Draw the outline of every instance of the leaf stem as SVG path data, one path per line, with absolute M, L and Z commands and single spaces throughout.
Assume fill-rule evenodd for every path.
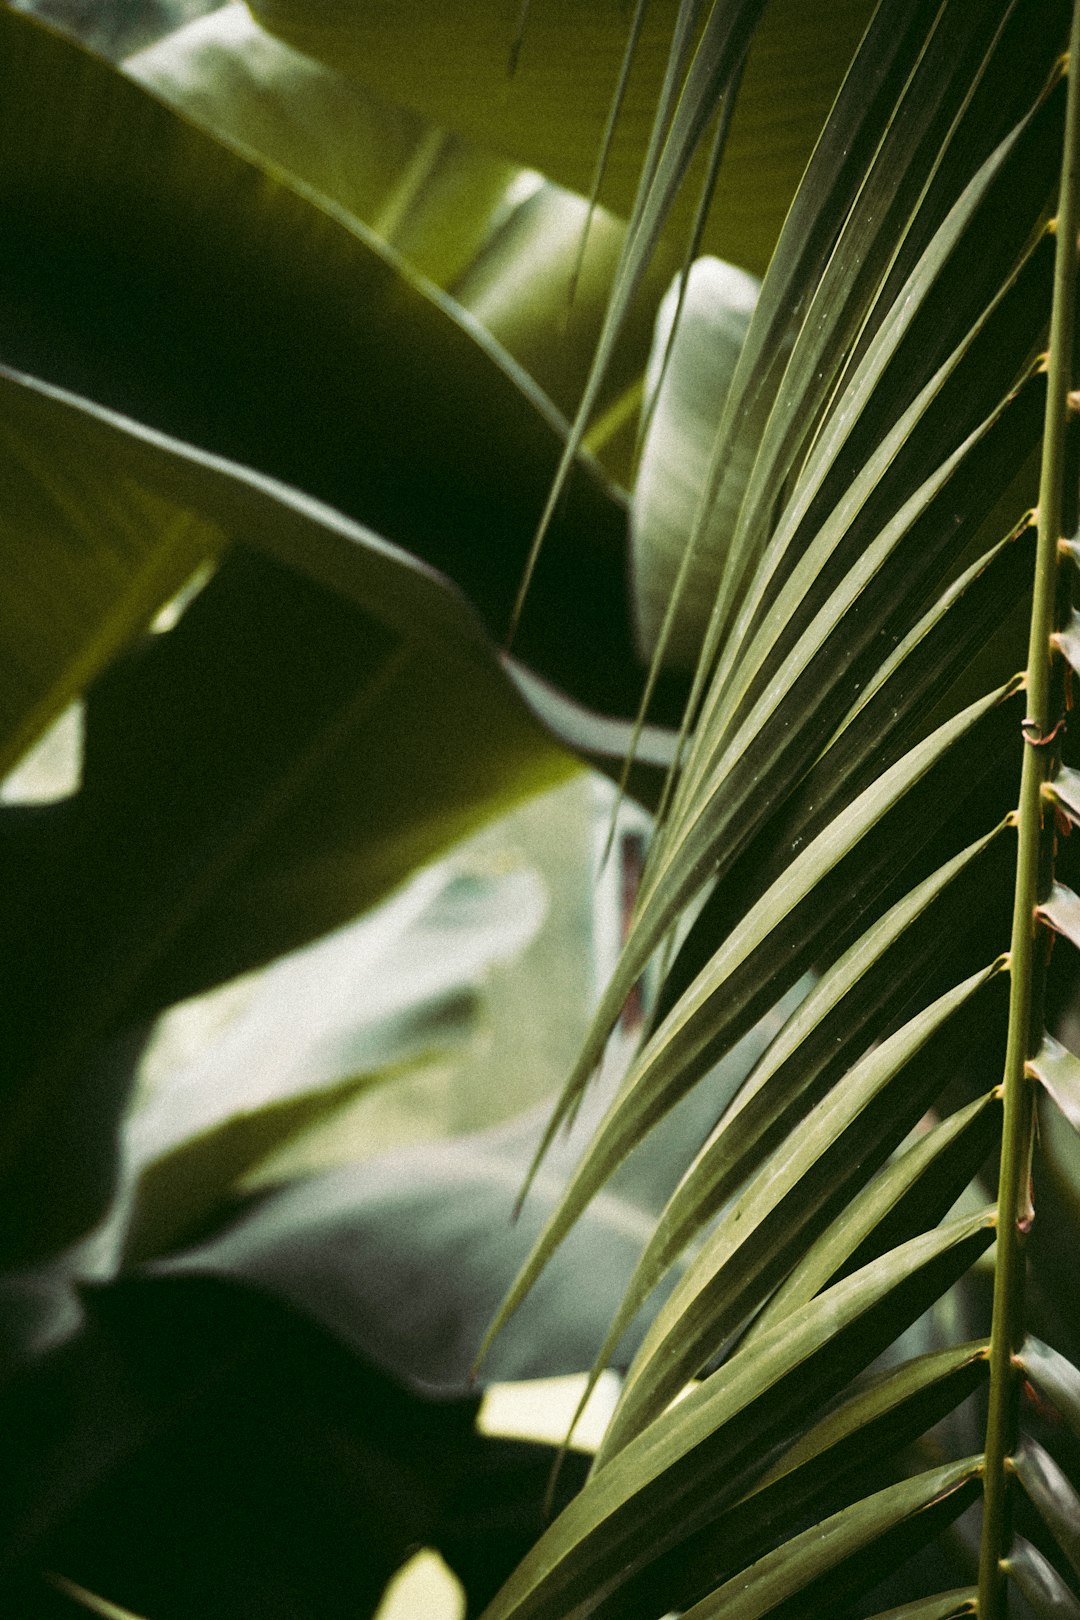
M 1030 1172 L 1034 1109 L 1033 1090 L 1024 1068 L 1041 1032 L 1042 933 L 1036 915 L 1046 838 L 1042 789 L 1056 754 L 1050 744 L 1057 701 L 1052 680 L 1051 644 L 1058 598 L 1058 549 L 1062 526 L 1065 448 L 1073 341 L 1074 289 L 1077 255 L 1077 202 L 1080 143 L 1080 0 L 1074 0 L 1069 50 L 1069 82 L 1056 232 L 1057 238 L 1038 516 L 1038 538 L 1027 670 L 1027 713 L 1023 726 L 1025 745 L 1017 819 L 1018 847 L 1011 948 L 1010 1011 L 1003 1082 L 1004 1112 L 999 1184 L 997 1251 L 990 1352 L 990 1388 L 985 1450 L 984 1511 L 978 1586 L 978 1612 L 982 1620 L 1002 1620 L 1006 1612 L 1006 1576 L 1003 1565 L 1011 1537 L 1009 1458 L 1017 1439 L 1019 1380 L 1014 1360 L 1023 1336 L 1026 1233 L 1031 1221 Z

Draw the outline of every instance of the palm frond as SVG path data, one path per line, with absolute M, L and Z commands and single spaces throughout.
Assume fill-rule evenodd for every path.
M 869 31 L 791 214 L 821 223 L 811 278 L 795 290 L 796 235 L 782 235 L 719 426 L 694 528 L 736 476 L 741 496 L 692 696 L 687 753 L 653 844 L 627 946 L 547 1135 L 574 1114 L 622 1001 L 687 913 L 691 926 L 664 973 L 655 1025 L 500 1315 L 504 1321 L 607 1177 L 761 1013 L 810 969 L 816 981 L 737 1094 L 662 1214 L 600 1356 L 690 1243 L 698 1245 L 641 1344 L 588 1484 L 492 1606 L 488 1620 L 593 1614 L 806 1615 L 852 1606 L 974 1499 L 984 1498 L 978 1612 L 996 1620 L 1010 1583 L 1042 1613 L 1077 1603 L 1057 1565 L 1008 1529 L 1006 1498 L 1021 1487 L 1068 1560 L 1076 1489 L 1065 1470 L 1019 1434 L 1017 1361 L 1075 1407 L 1070 1364 L 1023 1343 L 1022 1273 L 1035 1082 L 1075 1114 L 1075 1061 L 1044 1030 L 1041 939 L 1080 941 L 1074 893 L 1052 874 L 1055 836 L 1047 800 L 1069 817 L 1074 785 L 1058 749 L 1069 632 L 1070 558 L 1059 543 L 1076 522 L 1074 353 L 1077 74 L 1061 74 L 1067 12 L 1014 4 L 910 8 L 885 1 Z M 910 1257 L 985 1217 L 949 1215 L 988 1152 L 1000 1152 L 988 1376 L 990 1425 L 969 1427 L 974 1456 L 912 1474 L 897 1442 L 876 1457 L 887 1479 L 836 1479 L 835 1495 L 769 1520 L 777 1450 L 800 1447 L 799 1434 L 878 1354 L 877 1309 L 904 1333 Z M 684 1495 L 669 1440 L 708 1406 L 773 1375 L 771 1426 L 754 1431 L 754 1458 L 723 1424 L 696 1437 L 695 1457 L 726 1440 L 728 1472 Z M 827 1371 L 805 1353 L 810 1325 L 857 1289 L 880 1289 L 850 1364 L 839 1331 Z M 1032 619 L 1026 674 L 1009 683 L 979 642 L 1007 628 L 1018 600 Z M 960 1586 L 894 1611 L 946 1615 L 972 1611 L 975 1591 Z M 726 1516 L 750 1527 L 728 1566 L 706 1552 L 705 1524 L 721 1543 Z M 801 1372 L 801 1415 L 777 1393 Z M 944 1289 L 956 1279 L 937 1250 Z

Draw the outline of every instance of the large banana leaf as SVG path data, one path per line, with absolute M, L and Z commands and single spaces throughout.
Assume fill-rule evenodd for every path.
M 428 5 L 295 4 L 290 0 L 260 0 L 251 8 L 266 28 L 387 96 L 549 175 L 574 191 L 588 194 L 630 27 L 629 8 L 610 0 L 585 8 L 570 1 L 516 8 L 481 0 L 440 12 Z M 821 29 L 804 5 L 783 0 L 771 6 L 750 53 L 704 248 L 753 269 L 762 270 L 844 69 L 872 9 L 867 0 L 841 0 L 831 6 L 828 29 Z M 600 199 L 618 215 L 629 216 L 647 146 L 677 10 L 694 10 L 699 23 L 704 7 L 681 8 L 675 0 L 647 6 L 600 187 Z M 672 221 L 677 229 L 694 204 L 690 196 Z
M 18 367 L 313 493 L 450 572 L 474 600 L 496 635 L 503 631 L 524 548 L 561 443 L 561 420 L 522 373 L 447 301 L 358 225 L 348 223 L 204 135 L 82 50 L 5 9 L 3 129 L 5 360 Z M 595 472 L 582 468 L 562 527 L 569 551 L 553 559 L 550 578 L 565 611 L 578 606 L 605 623 L 583 573 L 571 590 L 572 556 L 618 578 L 623 520 L 618 500 Z M 95 140 L 72 140 L 72 118 L 94 125 Z M 474 477 L 474 444 L 485 446 L 484 478 Z M 528 629 L 519 650 L 530 657 Z M 427 476 L 409 476 L 421 460 Z
M 568 766 L 528 711 L 473 616 L 442 581 L 334 515 L 273 484 L 139 431 L 85 404 L 9 376 L 7 398 L 70 448 L 79 436 L 85 465 L 110 467 L 170 484 L 184 511 L 211 501 L 230 534 L 274 537 L 284 552 L 313 561 L 323 534 L 323 584 L 260 551 L 234 550 L 170 632 L 156 636 L 100 677 L 89 697 L 83 784 L 75 797 L 39 811 L 6 807 L 2 824 L 12 879 L 3 926 L 10 1072 L 8 1166 L 23 1162 L 26 1227 L 17 1241 L 48 1245 L 54 1212 L 66 1233 L 89 1212 L 74 1208 L 67 1181 L 87 1150 L 84 1116 L 60 1111 L 65 1127 L 41 1142 L 36 1121 L 50 1117 L 99 1043 L 171 1002 L 302 942 L 368 905 L 446 838 L 473 826 L 479 813 L 563 774 Z M 414 781 L 376 767 L 411 729 L 416 740 Z M 430 644 L 439 644 L 445 706 L 432 704 Z M 68 918 L 63 931 L 42 925 L 49 898 Z M 43 1174 L 56 1193 L 43 1207 L 31 1190 Z M 470 768 L 461 768 L 475 727 L 481 736 Z M 14 1084 L 18 1073 L 37 1076 L 28 1090 Z M 494 775 L 490 745 L 497 739 L 501 764 Z
M 605 210 L 591 214 L 587 202 L 366 92 L 273 38 L 256 24 L 245 6 L 235 2 L 180 30 L 125 63 L 126 72 L 214 133 L 290 176 L 365 225 L 450 295 L 461 310 L 479 320 L 562 410 L 572 415 L 583 385 L 625 230 Z M 607 376 L 598 409 L 618 417 L 621 401 L 637 398 L 660 286 L 675 266 L 664 251 L 651 264 Z
M 1073 62 L 1080 51 L 1080 7 L 942 5 L 925 14 L 884 0 L 836 106 L 869 108 L 855 174 L 822 189 L 831 139 L 823 138 L 791 220 L 836 208 L 831 244 L 793 300 L 786 282 L 798 241 L 783 237 L 765 281 L 718 430 L 695 525 L 703 529 L 739 469 L 738 508 L 700 661 L 684 759 L 653 842 L 626 950 L 548 1132 L 574 1115 L 624 996 L 656 957 L 665 980 L 653 1028 L 495 1324 L 505 1321 L 615 1168 L 710 1070 L 763 1007 L 810 967 L 819 979 L 735 1097 L 663 1213 L 597 1363 L 689 1242 L 697 1247 L 641 1344 L 589 1482 L 488 1609 L 489 1620 L 616 1614 L 773 1615 L 964 1612 L 973 1597 L 963 1565 L 936 1595 L 929 1563 L 874 1597 L 870 1590 L 982 1493 L 977 1612 L 1003 1616 L 1012 1586 L 1041 1612 L 1072 1612 L 1069 1454 L 1056 1463 L 1017 1435 L 1034 1083 L 1070 1107 L 1075 1082 L 1060 1046 L 1044 1036 L 1045 958 L 1051 931 L 1061 934 L 1055 968 L 1080 939 L 1059 827 L 1071 819 L 1071 773 L 1060 761 L 1073 559 L 1060 541 L 1076 528 L 1075 306 L 1080 74 L 1060 75 L 1071 8 Z M 805 1364 L 807 1335 L 864 1287 L 886 1300 L 897 1378 L 913 1369 L 904 1341 L 927 1297 L 919 1287 L 903 1307 L 913 1254 L 937 1254 L 982 1217 L 995 1226 L 986 1420 L 968 1423 L 969 1453 L 940 1472 L 918 1472 L 891 1441 L 874 1457 L 889 1482 L 834 1476 L 831 1497 L 770 1517 L 774 1457 L 855 1374 L 869 1368 L 882 1343 L 864 1322 L 857 1359 Z M 998 1201 L 986 1217 L 947 1216 L 989 1148 Z M 1025 675 L 999 685 L 1023 646 L 984 647 L 1021 599 L 1032 624 Z M 1010 1528 L 1019 1488 L 1041 1523 L 1034 1548 Z M 746 1531 L 736 1550 L 721 1555 L 725 1509 Z M 757 1422 L 728 1415 L 768 1386 Z M 1047 1530 L 1067 1563 L 1040 1550 Z
M 5 596 L 0 625 L 4 680 L 0 757 L 8 767 L 68 702 L 89 688 L 82 788 L 62 804 L 0 811 L 8 887 L 3 926 L 8 1054 L 6 1175 L 18 1216 L 4 1240 L 11 1257 L 47 1252 L 81 1232 L 104 1207 L 113 1175 L 115 1098 L 88 1118 L 61 1104 L 102 1044 L 172 1001 L 271 958 L 356 914 L 481 818 L 567 773 L 572 760 L 538 722 L 464 601 L 425 564 L 447 567 L 496 638 L 503 633 L 530 531 L 566 436 L 550 400 L 478 323 L 363 225 L 266 164 L 220 143 L 71 41 L 6 8 L 0 9 L 0 190 L 5 224 L 0 259 Z M 631 714 L 639 681 L 624 593 L 625 500 L 593 463 L 579 459 L 546 576 L 555 618 L 525 629 L 518 648 L 548 685 L 567 685 L 579 701 Z M 213 575 L 172 629 L 132 645 L 199 564 Z M 46 1146 L 40 1122 L 62 1121 Z
M 449 1061 L 459 1073 L 465 1056 L 472 1059 L 481 1022 L 490 1019 L 488 968 L 515 959 L 541 927 L 547 903 L 538 872 L 519 866 L 497 874 L 453 857 L 419 873 L 381 906 L 217 998 L 218 1006 L 187 1005 L 156 1030 L 124 1141 L 135 1184 L 123 1244 L 127 1257 L 146 1257 L 172 1247 L 225 1203 L 234 1187 L 266 1171 L 276 1152 L 311 1126 L 333 1124 L 358 1093 L 415 1068 Z

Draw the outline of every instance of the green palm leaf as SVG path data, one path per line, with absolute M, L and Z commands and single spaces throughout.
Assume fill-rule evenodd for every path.
M 927 606 L 916 567 L 932 566 L 933 545 L 945 543 L 941 512 L 957 493 L 952 478 L 969 478 L 979 492 L 960 506 L 972 528 L 956 537 L 961 547 L 972 540 L 1036 444 L 1042 412 L 1038 379 L 1003 406 L 997 401 L 1033 344 L 1027 275 L 1015 277 L 1010 263 L 1004 286 L 968 336 L 929 380 L 849 485 L 807 533 L 816 495 L 834 464 L 842 469 L 849 418 L 840 410 L 820 442 L 761 562 L 759 599 L 784 548 L 796 559 L 786 591 L 777 598 L 743 662 L 749 711 L 740 713 L 735 697 L 724 708 L 707 702 L 669 819 L 653 850 L 630 941 L 597 1015 L 596 1028 L 566 1094 L 567 1106 L 590 1072 L 622 1001 L 669 929 L 671 916 L 691 901 L 708 879 L 721 877 L 836 730 L 860 685 L 866 684 L 893 614 L 902 615 L 896 592 L 910 586 L 919 610 Z M 1008 154 L 999 152 L 982 169 L 935 238 L 896 321 L 883 327 L 851 385 L 853 413 L 875 399 L 874 378 L 896 351 L 923 291 L 932 284 L 965 220 L 973 222 L 983 188 L 989 186 Z M 1060 125 L 1044 130 L 1049 183 Z M 955 407 L 961 393 L 971 413 L 968 442 Z M 1060 118 L 1060 99 L 1045 103 L 1045 117 Z M 722 692 L 727 674 L 722 664 L 714 691 Z M 997 317 L 1015 332 L 1010 348 Z M 890 389 L 878 408 L 894 409 Z M 1046 271 L 1027 259 L 1028 274 Z M 835 576 L 850 558 L 850 574 Z
M 994 748 L 992 727 L 1007 710 L 1010 687 L 968 708 L 900 760 L 819 835 L 746 915 L 632 1064 L 622 1093 L 601 1125 L 533 1259 L 505 1303 L 504 1315 L 511 1311 L 585 1204 L 642 1136 L 686 1093 L 728 1046 L 752 1024 L 781 984 L 787 988 L 814 959 L 824 937 L 835 932 L 835 915 L 850 903 L 852 884 L 870 889 L 865 904 L 885 886 L 884 860 L 893 866 L 898 838 L 914 841 L 927 824 L 917 791 L 923 785 L 927 805 L 960 788 L 976 760 Z M 864 841 L 872 846 L 877 831 L 882 852 L 875 861 Z M 839 870 L 843 873 L 827 890 L 824 882 Z
M 824 1615 L 837 1602 L 875 1581 L 889 1561 L 926 1539 L 928 1519 L 936 1526 L 962 1512 L 976 1494 L 980 1459 L 976 1458 L 917 1475 L 851 1507 L 804 1532 L 686 1612 L 686 1620 L 757 1620 L 766 1615 Z
M 573 1613 L 575 1604 L 606 1597 L 643 1567 L 716 1516 L 718 1507 L 738 1498 L 760 1478 L 770 1457 L 768 1448 L 786 1440 L 835 1393 L 953 1280 L 990 1239 L 992 1214 L 982 1211 L 907 1242 L 882 1261 L 854 1274 L 802 1308 L 747 1356 L 737 1355 L 651 1425 L 597 1473 L 526 1558 L 484 1618 L 498 1620 L 504 1615 L 540 1616 Z
M 957 1046 L 939 1035 L 964 1007 L 988 982 L 994 968 L 977 973 L 919 1014 L 859 1062 L 803 1119 L 797 1144 L 783 1143 L 748 1186 L 724 1211 L 671 1296 L 655 1318 L 628 1375 L 618 1411 L 599 1455 L 600 1462 L 658 1411 L 740 1327 L 825 1226 L 850 1200 L 854 1191 L 919 1118 L 943 1084 L 943 1070 L 956 1066 Z M 971 1052 L 971 1032 L 966 1026 L 958 1044 L 960 1055 Z M 987 1018 L 985 1005 L 970 1009 L 975 1020 Z M 933 1062 L 918 1061 L 931 1041 Z
M 817 979 L 733 1101 L 661 1216 L 600 1357 L 689 1243 L 699 1244 L 639 1349 L 589 1483 L 489 1611 L 494 1617 L 606 1614 L 814 1614 L 856 1602 L 888 1565 L 936 1537 L 949 1516 L 983 1493 L 979 1611 L 1003 1615 L 1007 1577 L 1043 1613 L 1075 1602 L 1057 1569 L 1009 1533 L 1004 1503 L 1017 1478 L 1068 1556 L 1076 1489 L 1061 1466 L 1018 1439 L 1018 1368 L 1075 1410 L 1070 1364 L 1020 1342 L 1033 1081 L 1074 1114 L 1075 1060 L 1044 1031 L 1040 937 L 1080 943 L 1073 890 L 1050 876 L 1055 850 L 1049 799 L 1071 820 L 1075 784 L 1055 745 L 1064 697 L 1061 653 L 1070 658 L 1069 574 L 1060 540 L 1075 523 L 1074 340 L 1077 107 L 1076 75 L 1060 81 L 1065 8 L 943 6 L 930 15 L 883 3 L 834 113 L 838 133 L 860 98 L 868 112 L 855 175 L 824 138 L 791 217 L 820 218 L 824 245 L 795 296 L 796 239 L 782 236 L 719 424 L 695 528 L 741 479 L 740 502 L 698 671 L 685 759 L 654 840 L 627 946 L 547 1137 L 575 1112 L 624 997 L 659 954 L 662 983 L 654 1026 L 501 1314 L 506 1318 L 606 1178 L 764 1010 L 811 968 Z M 736 1387 L 775 1356 L 793 1377 L 808 1320 L 856 1279 L 881 1278 L 963 1197 L 984 1153 L 1001 1145 L 988 1427 L 971 1435 L 986 1454 L 826 1504 L 756 1523 L 754 1486 L 731 1451 L 731 1509 L 719 1481 L 674 1504 L 670 1545 L 646 1458 L 713 1387 Z M 978 644 L 1026 598 L 1037 529 L 1031 641 L 1022 704 Z M 725 1570 L 705 1552 L 709 1513 L 743 1514 L 762 1537 L 756 1562 Z M 973 1591 L 962 1587 L 897 1608 L 896 1613 L 970 1613 Z M 1037 462 L 1041 483 L 1035 524 L 1025 517 Z M 632 1549 L 622 1524 L 648 1529 L 649 1548 Z M 900 1147 L 927 1108 L 932 1128 Z M 879 1460 L 907 1473 L 895 1445 Z M 827 1378 L 805 1400 L 841 1389 Z M 670 1404 L 719 1359 L 698 1389 Z M 1015 560 L 1017 585 L 998 584 Z
M 688 1244 L 817 1102 L 844 1067 L 867 1043 L 862 1031 L 903 1004 L 911 989 L 933 972 L 933 957 L 941 951 L 943 917 L 965 903 L 951 887 L 960 880 L 969 899 L 987 882 L 986 858 L 998 855 L 1000 829 L 947 863 L 901 900 L 847 950 L 806 995 L 748 1077 L 659 1218 L 601 1352 L 588 1389 L 606 1363 L 630 1320 Z M 902 1185 L 904 1172 L 919 1174 L 921 1154 L 915 1149 L 881 1180 Z M 801 1283 L 799 1266 L 757 1322 L 757 1328 L 780 1306 L 788 1289 Z M 836 1236 L 843 1243 L 863 1241 L 860 1220 L 853 1210 L 851 1222 Z M 957 1115 L 957 1125 L 943 1126 L 937 1142 L 943 1150 L 957 1128 L 967 1130 Z M 969 1105 L 974 1117 L 987 1112 L 982 1101 Z M 821 1242 L 834 1241 L 831 1228 Z M 813 1248 L 803 1264 L 813 1262 Z
M 883 1482 L 878 1457 L 916 1438 L 928 1425 L 949 1412 L 986 1379 L 985 1345 L 955 1347 L 915 1359 L 868 1380 L 865 1387 L 817 1422 L 776 1461 L 748 1493 L 680 1541 L 599 1604 L 593 1613 L 604 1620 L 629 1612 L 661 1612 L 665 1602 L 688 1606 L 772 1547 L 786 1524 L 814 1513 L 825 1514 L 858 1499 L 861 1492 Z

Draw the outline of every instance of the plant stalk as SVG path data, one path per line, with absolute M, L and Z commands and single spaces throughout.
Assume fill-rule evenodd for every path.
M 1025 746 L 1017 814 L 1018 850 L 1010 958 L 1010 1010 L 1003 1082 L 1004 1119 L 1000 1166 L 996 1262 L 990 1352 L 990 1394 L 985 1446 L 984 1511 L 978 1583 L 978 1613 L 982 1620 L 1003 1620 L 1007 1612 L 1006 1576 L 1001 1565 L 1011 1541 L 1010 1478 L 1007 1463 L 1017 1439 L 1019 1379 L 1014 1359 L 1024 1336 L 1025 1239 L 1032 1220 L 1030 1173 L 1034 1114 L 1033 1088 L 1024 1068 L 1042 1031 L 1041 989 L 1045 936 L 1036 914 L 1046 840 L 1044 785 L 1057 755 L 1052 738 L 1061 715 L 1052 677 L 1052 643 L 1058 599 L 1059 544 L 1062 532 L 1066 440 L 1072 360 L 1080 156 L 1080 0 L 1074 0 L 1062 169 L 1056 223 L 1056 253 L 1038 513 L 1037 551 L 1027 668 L 1027 713 L 1023 725 Z

